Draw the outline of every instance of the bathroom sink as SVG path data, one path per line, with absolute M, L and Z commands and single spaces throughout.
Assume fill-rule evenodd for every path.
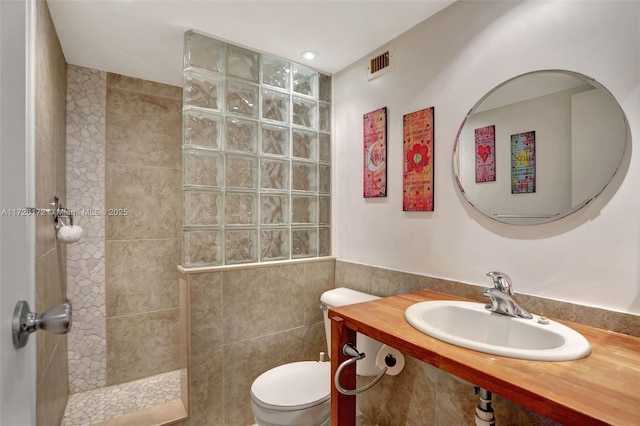
M 490 312 L 480 303 L 460 301 L 428 301 L 414 304 L 405 311 L 405 318 L 413 327 L 430 336 L 451 344 L 480 352 L 514 358 L 541 361 L 566 361 L 580 359 L 589 355 L 591 351 L 590 343 L 578 332 L 557 322 L 533 315 L 533 319 L 523 319 Z

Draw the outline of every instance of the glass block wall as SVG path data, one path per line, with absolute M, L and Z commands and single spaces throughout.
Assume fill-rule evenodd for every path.
M 188 31 L 184 39 L 183 184 L 183 265 L 188 267 L 259 262 L 330 255 L 330 137 L 331 77 L 302 66 Z

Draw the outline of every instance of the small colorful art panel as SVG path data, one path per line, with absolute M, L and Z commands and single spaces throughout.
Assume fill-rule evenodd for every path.
M 434 211 L 434 193 L 433 188 L 434 170 L 433 166 L 434 152 L 434 106 L 402 116 L 403 118 L 403 207 L 403 211 Z
M 383 197 L 387 197 L 387 171 L 386 162 L 387 140 L 387 131 L 386 106 L 377 110 L 367 113 L 363 115 L 364 162 L 364 175 L 363 194 L 365 198 Z
M 536 189 L 535 138 L 535 131 L 530 131 L 517 134 L 511 135 L 511 194 L 528 193 L 535 193 Z
M 475 179 L 476 183 L 488 182 L 492 182 L 496 180 L 495 153 L 495 126 L 492 125 L 481 128 L 475 129 Z

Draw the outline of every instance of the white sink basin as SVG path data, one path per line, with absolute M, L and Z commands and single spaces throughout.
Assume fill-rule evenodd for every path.
M 539 323 L 539 316 L 533 315 L 534 319 L 524 319 L 488 312 L 481 303 L 458 301 L 428 301 L 414 304 L 405 311 L 405 318 L 413 327 L 430 336 L 454 345 L 490 354 L 521 359 L 541 361 L 566 361 L 580 359 L 589 355 L 591 351 L 590 344 L 582 335 L 570 328 L 551 320 L 546 324 Z

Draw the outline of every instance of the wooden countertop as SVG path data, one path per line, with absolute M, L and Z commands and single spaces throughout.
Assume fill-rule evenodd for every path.
M 625 425 L 640 425 L 640 338 L 559 320 L 587 338 L 592 347 L 592 354 L 582 360 L 559 362 L 528 361 L 481 353 L 452 345 L 430 337 L 414 328 L 404 319 L 404 311 L 412 304 L 432 300 L 467 300 L 462 298 L 425 290 L 358 304 L 334 308 L 329 311 L 329 317 L 340 317 L 347 329 L 363 333 L 418 359 L 473 383 L 554 420 L 569 425 L 589 425 L 602 424 Z

